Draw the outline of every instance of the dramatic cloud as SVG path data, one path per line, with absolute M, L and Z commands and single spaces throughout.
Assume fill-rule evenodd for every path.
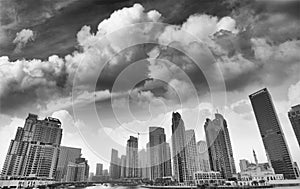
M 219 20 L 218 18 L 213 16 L 207 15 L 203 14 L 205 15 L 193 15 L 188 18 L 186 22 L 185 22 L 180 26 L 170 26 L 166 27 L 164 33 L 160 35 L 159 41 L 164 44 L 166 44 L 170 43 L 174 41 L 179 41 L 183 44 L 188 44 L 194 41 L 195 39 L 191 38 L 196 36 L 196 39 L 202 42 L 209 42 L 210 38 L 212 35 L 221 30 L 226 30 L 232 32 L 236 32 L 235 23 L 233 19 L 229 17 L 225 17 Z
M 77 0 L 63 0 L 65 1 L 57 0 L 50 1 L 46 0 L 42 0 L 37 2 L 33 0 L 29 0 L 25 2 L 21 2 L 17 0 L 0 0 L 0 37 L 1 47 L 3 43 L 7 45 L 7 40 L 10 38 L 9 35 L 11 31 L 18 30 L 25 27 L 30 27 L 41 23 L 54 16 L 58 11 L 67 6 Z
M 35 37 L 34 36 L 34 32 L 32 30 L 28 29 L 24 29 L 19 32 L 17 32 L 16 37 L 13 41 L 14 44 L 16 44 L 15 52 L 20 52 L 23 47 L 25 47 L 26 44 L 30 41 L 34 41 Z
M 299 38 L 300 28 L 299 23 L 299 7 L 300 3 L 298 0 L 284 1 L 278 1 L 260 0 L 256 1 L 247 0 L 243 1 L 232 1 L 233 11 L 232 16 L 238 22 L 238 27 L 244 30 L 249 33 L 254 37 L 259 38 L 266 38 L 273 41 L 281 43 L 294 38 Z
M 190 100 L 190 96 L 205 95 L 209 92 L 209 81 L 214 81 L 225 84 L 228 91 L 242 90 L 249 85 L 260 83 L 277 86 L 285 82 L 291 83 L 299 80 L 296 73 L 299 68 L 299 41 L 295 39 L 283 42 L 274 42 L 270 39 L 263 37 L 257 38 L 252 36 L 250 29 L 240 25 L 238 14 L 234 15 L 235 20 L 231 16 L 219 17 L 202 14 L 191 15 L 186 21 L 178 25 L 157 26 L 155 23 L 163 20 L 163 15 L 154 10 L 146 11 L 142 5 L 136 4 L 131 7 L 121 9 L 112 13 L 108 18 L 99 23 L 97 29 L 94 33 L 90 26 L 83 26 L 77 34 L 78 50 L 64 57 L 54 55 L 44 60 L 35 59 L 10 61 L 8 56 L 0 57 L 0 74 L 1 80 L 0 95 L 2 111 L 11 114 L 15 108 L 28 107 L 38 111 L 54 110 L 58 107 L 68 109 L 72 104 L 70 96 L 73 90 L 77 91 L 78 103 L 81 105 L 80 94 L 92 94 L 87 96 L 92 98 L 95 87 L 97 93 L 104 94 L 105 99 L 109 98 L 111 88 L 115 80 L 123 70 L 134 62 L 145 58 L 147 63 L 140 64 L 139 73 L 133 70 L 127 74 L 153 79 L 139 86 L 139 90 L 132 97 L 131 101 L 144 102 L 154 99 L 161 100 L 165 103 L 176 103 L 179 96 L 181 101 Z M 32 39 L 30 31 L 18 33 L 19 44 L 23 44 Z M 134 45 L 147 40 L 161 45 L 152 44 Z M 123 87 L 121 93 L 132 89 Z M 287 80 L 278 79 L 282 77 Z M 123 86 L 126 86 L 126 79 Z
M 91 33 L 91 28 L 88 26 L 84 26 L 77 34 L 79 44 L 83 50 L 82 52 L 76 52 L 71 55 L 66 56 L 66 61 L 68 64 L 68 72 L 75 73 L 76 70 L 76 78 L 79 84 L 92 80 L 95 80 L 105 65 L 109 67 L 118 65 L 119 64 L 124 64 L 133 60 L 136 55 L 135 52 L 140 52 L 138 47 L 132 47 L 134 44 L 147 41 L 152 38 L 155 33 L 151 30 L 155 24 L 150 22 L 158 22 L 161 16 L 158 12 L 154 11 L 145 12 L 143 6 L 136 4 L 132 7 L 123 9 L 116 11 L 107 19 L 101 22 L 98 26 L 98 30 L 95 34 Z M 150 23 L 146 25 L 134 25 L 137 27 L 133 27 L 133 24 L 148 22 Z M 127 47 L 131 47 L 129 51 L 123 52 Z M 127 30 L 126 27 L 130 27 L 130 31 Z M 91 73 L 87 77 L 87 72 Z M 110 65 L 106 65 L 107 62 Z
M 299 15 L 299 1 L 241 1 L 233 0 L 199 2 L 195 0 L 188 3 L 180 1 L 175 3 L 170 0 L 145 2 L 131 6 L 133 2 L 89 1 L 76 3 L 68 10 L 73 0 L 67 1 L 30 0 L 23 3 L 15 0 L 1 0 L 0 5 L 0 52 L 6 56 L 0 57 L 0 98 L 1 114 L 26 117 L 28 111 L 42 115 L 49 116 L 55 111 L 52 116 L 61 119 L 65 131 L 63 139 L 63 145 L 79 146 L 87 150 L 85 140 L 97 150 L 109 156 L 112 145 L 105 145 L 110 137 L 123 147 L 132 130 L 144 132 L 146 137 L 149 124 L 156 124 L 165 127 L 169 138 L 171 115 L 172 110 L 181 110 L 187 129 L 196 128 L 197 139 L 204 138 L 203 126 L 206 117 L 212 118 L 216 108 L 210 98 L 214 84 L 225 84 L 227 92 L 229 104 L 218 109 L 227 119 L 233 141 L 233 149 L 238 158 L 250 157 L 252 148 L 258 149 L 260 159 L 265 159 L 263 147 L 247 95 L 261 87 L 271 88 L 274 99 L 286 136 L 293 135 L 286 114 L 290 106 L 299 103 L 300 38 Z M 1 117 L 2 124 L 0 140 L 10 141 L 7 137 L 13 138 L 15 128 L 24 122 L 11 121 Z M 286 137 L 293 150 L 299 148 L 293 137 Z M 90 151 L 85 153 L 92 159 L 92 165 L 99 161 Z M 195 120 L 200 110 L 200 123 Z M 98 128 L 101 124 L 96 121 L 100 121 L 105 128 Z M 200 96 L 200 104 L 196 99 Z M 76 108 L 72 113 L 73 104 Z M 171 23 L 165 25 L 160 22 Z M 13 53 L 14 49 L 20 53 Z M 221 98 L 226 96 L 220 93 Z
M 288 98 L 291 106 L 292 105 L 300 104 L 300 80 L 295 84 L 291 85 L 288 90 Z
M 171 26 L 167 27 L 160 37 L 160 41 L 173 42 L 172 46 L 182 49 L 189 55 L 196 58 L 198 66 L 201 66 L 202 72 L 207 73 L 205 78 L 209 80 L 209 76 L 216 76 L 215 71 L 219 68 L 221 71 L 228 91 L 241 90 L 250 84 L 261 83 L 272 86 L 278 86 L 285 82 L 290 82 L 298 79 L 296 73 L 299 68 L 300 55 L 296 52 L 300 51 L 299 40 L 295 39 L 283 42 L 273 41 L 268 38 L 253 38 L 247 29 L 237 30 L 236 22 L 231 18 L 226 17 L 219 20 L 218 18 L 205 15 L 195 15 L 190 17 L 187 21 L 180 26 Z M 180 55 L 173 53 L 172 55 L 168 54 L 165 57 L 172 62 Z M 208 47 L 215 58 L 208 56 L 209 52 L 204 50 L 203 46 Z M 199 42 L 186 34 L 189 33 L 199 39 Z M 158 73 L 164 76 L 163 69 L 157 69 Z M 185 67 L 191 62 L 185 61 Z M 163 53 L 158 57 L 164 58 Z M 286 78 L 284 81 L 280 78 Z
M 284 82 L 292 78 L 297 81 L 299 80 L 299 74 L 297 74 L 300 69 L 300 54 L 298 53 L 300 49 L 300 40 L 293 40 L 287 41 L 278 45 L 273 45 L 270 41 L 269 43 L 264 39 L 252 39 L 253 46 L 255 57 L 260 64 L 260 68 L 257 73 L 260 75 L 261 79 L 265 84 L 274 85 L 279 85 Z
M 18 60 L 14 62 L 10 62 L 8 57 L 1 57 L 0 60 L 1 86 L 0 95 L 3 96 L 12 92 L 23 91 L 31 88 L 37 86 L 45 86 L 49 87 L 54 86 L 64 86 L 65 81 L 61 81 L 60 78 L 64 72 L 64 62 L 58 57 L 54 55 L 48 58 L 48 61 L 34 60 Z
M 117 53 L 122 49 L 116 44 L 120 44 L 124 38 L 124 34 L 120 33 L 119 38 L 107 40 L 102 40 L 106 34 L 117 29 L 112 27 L 120 20 L 122 16 L 126 15 L 127 22 L 122 22 L 126 25 L 143 22 L 155 22 L 160 18 L 160 14 L 155 11 L 144 12 L 144 8 L 137 4 L 132 7 L 122 9 L 112 14 L 110 18 L 100 23 L 96 34 L 90 33 L 90 27 L 84 26 L 78 33 L 78 42 L 82 50 L 76 51 L 72 54 L 62 58 L 55 55 L 51 56 L 45 61 L 37 59 L 29 60 L 22 60 L 10 61 L 8 57 L 4 56 L 0 58 L 0 71 L 1 81 L 0 95 L 2 111 L 9 109 L 14 109 L 18 106 L 30 103 L 34 109 L 41 105 L 47 104 L 46 102 L 55 98 L 63 98 L 70 95 L 72 87 L 75 81 L 76 86 L 83 90 L 93 90 L 93 84 L 96 83 L 101 70 L 107 62 L 116 55 L 116 57 L 110 63 L 116 65 L 124 62 L 124 59 L 131 60 L 130 55 Z M 135 34 L 143 35 L 143 32 L 138 29 L 132 34 L 130 39 L 134 39 Z M 21 41 L 25 42 L 27 38 L 21 38 L 25 34 L 20 35 L 17 41 Z M 7 104 L 7 102 L 12 102 L 17 99 L 18 104 Z M 128 42 L 124 41 L 125 47 Z

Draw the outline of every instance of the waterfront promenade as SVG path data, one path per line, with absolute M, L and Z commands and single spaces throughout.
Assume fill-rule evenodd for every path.
M 109 184 L 123 186 L 128 186 L 128 183 L 116 182 L 65 182 L 65 183 L 53 181 L 45 180 L 0 180 L 0 188 L 35 188 L 58 188 L 72 186 L 80 187 L 84 187 L 91 186 L 97 184 Z M 164 186 L 144 185 L 140 185 L 139 188 L 160 189 L 212 189 L 216 188 L 221 189 L 237 189 L 264 188 L 268 188 L 288 186 L 299 186 L 300 188 L 300 179 L 296 179 L 298 180 L 277 180 L 271 181 L 267 184 L 269 185 L 251 186 L 247 185 L 241 186 L 237 185 L 227 186 L 176 186 Z

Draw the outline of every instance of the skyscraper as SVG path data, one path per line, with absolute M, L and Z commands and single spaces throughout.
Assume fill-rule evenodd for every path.
M 165 163 L 165 176 L 172 176 L 172 171 L 171 156 L 171 151 L 169 143 L 166 143 L 166 156 L 165 160 L 166 158 Z
M 96 166 L 96 176 L 102 176 L 103 174 L 103 164 L 99 163 L 97 163 Z
M 127 142 L 126 155 L 126 177 L 129 178 L 137 178 L 138 176 L 138 140 L 136 137 L 130 136 L 130 137 Z
M 188 173 L 187 167 L 187 163 L 185 147 L 185 128 L 183 120 L 181 119 L 181 115 L 177 112 L 173 112 L 172 117 L 172 149 L 173 163 L 174 169 L 173 167 L 174 172 L 175 180 L 180 183 L 185 183 L 189 182 L 190 177 Z
M 293 129 L 297 139 L 299 145 L 300 147 L 300 103 L 299 105 L 293 106 L 289 112 L 288 111 L 288 116 L 292 125 Z
M 224 178 L 228 178 L 232 177 L 232 174 L 236 173 L 236 170 L 234 162 L 233 153 L 226 121 L 223 117 L 222 115 L 217 113 L 216 115 L 215 113 L 215 118 L 212 122 L 210 119 L 206 119 L 205 126 L 205 131 L 210 163 L 210 167 L 213 171 L 217 171 L 221 172 L 221 173 Z
M 147 160 L 148 166 L 147 173 L 149 180 L 151 176 L 151 167 L 150 152 L 150 142 L 148 142 L 147 144 L 146 142 L 146 146 Z
M 121 156 L 121 161 L 120 165 L 121 167 L 120 174 L 120 178 L 126 178 L 126 156 L 124 155 Z
M 197 153 L 199 165 L 200 167 L 200 171 L 202 171 L 206 172 L 210 171 L 210 167 L 208 151 L 207 144 L 205 141 L 198 141 L 197 144 Z
M 112 179 L 116 179 L 120 178 L 119 164 L 118 151 L 114 149 L 112 149 L 111 154 L 110 169 L 110 175 Z
M 2 172 L 2 176 L 7 177 L 36 177 L 41 178 L 54 179 L 58 161 L 59 152 L 59 148 L 61 141 L 62 134 L 61 123 L 58 119 L 53 118 L 49 117 L 43 120 L 39 120 L 37 115 L 29 114 L 26 119 L 25 124 L 23 128 L 19 127 L 16 134 L 15 139 L 11 141 L 7 154 L 3 168 Z
M 249 96 L 256 119 L 260 132 L 263 142 L 265 149 L 268 155 L 273 168 L 276 174 L 283 174 L 286 179 L 296 179 L 295 173 L 293 167 L 293 162 L 290 155 L 288 147 L 286 143 L 285 137 L 283 132 L 274 106 L 272 100 L 271 96 L 266 88 L 258 91 L 250 95 Z
M 139 151 L 138 155 L 139 165 L 138 164 L 139 170 L 139 174 L 140 172 L 139 177 L 142 178 L 150 178 L 150 174 L 149 176 L 148 171 L 149 167 L 150 169 L 148 161 L 147 152 L 145 149 L 143 149 Z
M 196 144 L 195 133 L 193 129 L 189 129 L 191 130 L 186 130 L 185 133 L 186 144 L 185 145 L 187 156 L 187 167 L 189 172 L 189 176 L 192 177 L 188 180 L 192 180 L 193 178 L 193 174 L 198 171 L 200 171 L 200 167 L 197 154 L 197 148 Z
M 154 180 L 157 178 L 161 178 L 166 176 L 170 176 L 171 175 L 167 175 L 169 170 L 168 163 L 169 165 L 170 159 L 166 159 L 168 158 L 166 140 L 166 136 L 163 128 L 159 127 L 149 127 L 149 134 L 150 154 L 151 175 L 149 179 Z
M 69 162 L 75 163 L 75 160 L 81 156 L 81 149 L 79 148 L 68 147 L 64 146 L 60 146 L 60 151 L 59 155 L 57 168 L 56 173 L 56 180 L 59 181 L 65 181 L 66 179 L 67 170 Z
M 104 169 L 103 172 L 104 177 L 105 176 L 109 176 L 109 174 L 108 169 Z
M 85 158 L 79 157 L 80 158 L 76 158 L 75 163 L 71 162 L 69 162 L 67 170 L 66 181 L 69 182 L 83 182 L 88 180 L 89 172 L 89 167 L 88 162 Z

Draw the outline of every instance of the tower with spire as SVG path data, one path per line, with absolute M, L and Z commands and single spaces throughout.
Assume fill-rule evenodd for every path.
M 254 148 L 253 150 L 253 154 L 256 166 L 257 168 L 258 166 L 258 162 L 256 154 Z

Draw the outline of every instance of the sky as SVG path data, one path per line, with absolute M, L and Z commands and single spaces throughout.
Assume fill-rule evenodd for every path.
M 148 126 L 160 126 L 165 128 L 168 142 L 171 142 L 171 116 L 173 111 L 179 111 L 187 129 L 195 129 L 197 141 L 205 140 L 204 123 L 206 118 L 213 119 L 216 112 L 223 114 L 227 122 L 232 144 L 235 161 L 237 168 L 240 159 L 248 159 L 254 161 L 251 150 L 255 149 L 259 162 L 267 161 L 261 138 L 248 95 L 261 89 L 267 87 L 272 97 L 292 158 L 300 164 L 300 149 L 287 115 L 290 107 L 300 103 L 300 41 L 299 8 L 300 0 L 242 0 L 164 0 L 84 0 L 42 0 L 38 1 L 2 0 L 0 4 L 0 121 L 0 167 L 3 164 L 10 140 L 14 137 L 17 127 L 23 126 L 28 113 L 38 114 L 41 119 L 48 116 L 59 118 L 62 122 L 63 134 L 62 145 L 82 148 L 82 153 L 91 166 L 91 171 L 95 171 L 95 163 L 102 163 L 108 169 L 111 148 L 117 149 L 120 155 L 126 153 L 126 142 L 130 135 L 139 137 L 139 149 L 145 148 L 148 141 Z

